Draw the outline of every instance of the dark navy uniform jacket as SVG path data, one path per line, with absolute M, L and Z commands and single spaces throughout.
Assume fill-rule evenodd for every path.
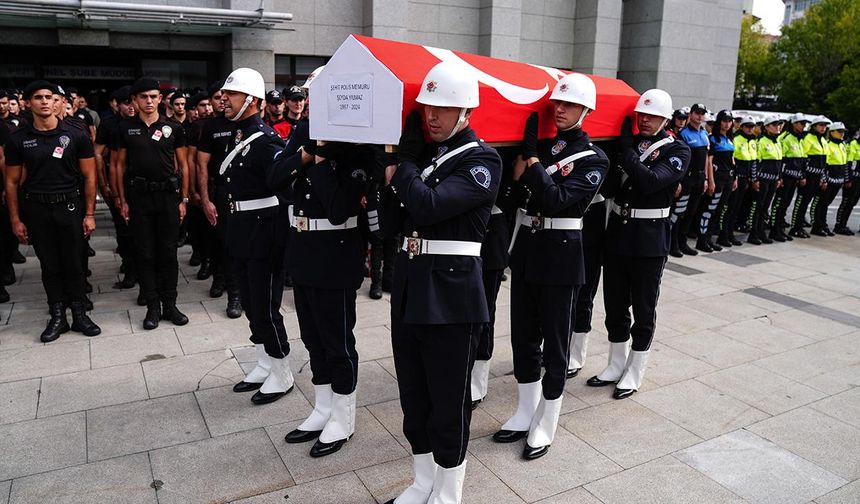
M 623 208 L 644 209 L 669 208 L 674 200 L 674 193 L 678 182 L 685 177 L 690 162 L 690 148 L 682 142 L 677 140 L 657 149 L 642 163 L 638 158 L 652 144 L 668 136 L 662 131 L 653 137 L 645 138 L 638 135 L 634 138 L 634 148 L 622 155 L 621 170 L 613 170 L 607 181 L 607 193 L 613 197 L 614 203 Z M 611 210 L 609 217 L 606 235 L 606 252 L 617 255 L 636 257 L 664 257 L 668 255 L 670 243 L 670 225 L 669 218 L 654 219 L 624 218 Z
M 230 202 L 259 199 L 279 195 L 277 189 L 281 180 L 288 176 L 284 163 L 276 163 L 276 158 L 284 149 L 285 143 L 275 131 L 264 123 L 258 115 L 235 123 L 237 134 L 233 135 L 232 146 L 224 156 L 225 158 L 242 139 L 246 139 L 258 131 L 263 131 L 262 135 L 251 142 L 235 156 L 223 174 Z M 226 230 L 227 252 L 233 257 L 246 259 L 271 257 L 274 253 L 281 260 L 284 243 L 286 231 L 286 206 L 282 200 L 278 206 L 249 211 L 234 212 L 230 217 L 230 224 Z M 221 163 L 209 165 L 210 173 L 218 175 Z
M 302 217 L 325 220 L 334 225 L 340 225 L 357 216 L 360 210 L 362 197 L 366 194 L 369 183 L 368 167 L 374 162 L 373 152 L 366 146 L 354 146 L 341 160 L 330 159 L 304 169 L 300 168 L 300 153 L 292 155 L 286 164 L 292 172 L 299 173 L 293 185 L 293 217 Z M 294 284 L 325 289 L 358 289 L 363 281 L 366 246 L 358 227 L 347 229 L 300 231 L 291 226 L 289 230 L 289 244 L 286 264 Z
M 508 222 L 508 215 L 514 208 L 511 199 L 514 189 L 510 182 L 500 187 L 496 205 L 503 213 L 492 213 L 488 222 L 484 239 L 481 250 L 483 269 L 488 271 L 503 270 L 508 266 L 509 256 L 508 252 L 511 236 L 511 231 Z
M 404 237 L 416 236 L 423 239 L 483 242 L 492 208 L 498 192 L 501 176 L 501 160 L 495 150 L 484 143 L 453 156 L 439 166 L 422 182 L 420 172 L 432 164 L 436 158 L 478 139 L 473 129 L 466 128 L 447 141 L 429 145 L 418 163 L 403 162 L 398 166 L 391 183 L 395 197 L 386 204 L 387 224 L 401 229 Z M 481 257 L 445 255 L 419 255 L 410 259 L 404 250 L 396 257 L 392 295 L 392 314 L 411 324 L 488 323 L 489 316 L 482 278 L 482 262 Z
M 581 218 L 606 177 L 610 161 L 603 151 L 591 143 L 587 134 L 579 128 L 572 130 L 560 132 L 553 142 L 539 145 L 539 163 L 535 163 L 526 169 L 520 180 L 530 194 L 526 208 L 528 215 L 553 218 Z M 540 230 L 520 226 L 512 252 L 510 264 L 513 274 L 524 275 L 527 282 L 546 285 L 581 285 L 585 283 L 582 238 L 581 230 L 544 229 Z M 574 154 L 592 149 L 595 153 L 559 167 L 552 175 L 546 174 L 546 167 L 558 162 Z

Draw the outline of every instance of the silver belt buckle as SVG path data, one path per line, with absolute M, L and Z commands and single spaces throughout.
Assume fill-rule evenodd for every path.
M 406 240 L 408 257 L 411 259 L 421 254 L 421 249 L 422 239 L 415 237 L 408 237 Z
M 300 216 L 294 216 L 294 226 L 297 230 L 297 232 L 308 231 L 309 229 L 309 222 L 308 217 Z
M 230 213 L 232 214 L 233 213 L 236 211 L 236 207 L 235 202 L 231 200 L 228 204 Z
M 542 217 L 536 216 L 531 216 L 530 219 L 531 219 L 531 223 L 530 225 L 532 229 L 537 230 L 543 230 L 544 225 L 544 221 Z
M 631 213 L 629 209 L 627 208 L 622 208 L 621 211 L 621 216 L 624 217 L 628 217 Z

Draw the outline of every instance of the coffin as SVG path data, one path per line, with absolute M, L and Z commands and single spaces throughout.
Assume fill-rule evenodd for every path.
M 415 101 L 425 75 L 434 65 L 443 60 L 456 62 L 466 72 L 473 72 L 479 80 L 480 105 L 472 115 L 471 126 L 484 141 L 495 144 L 504 144 L 521 141 L 524 121 L 532 111 L 540 112 L 539 138 L 549 138 L 555 135 L 552 104 L 548 99 L 556 82 L 569 71 L 424 46 L 351 34 L 337 50 L 323 70 L 309 85 L 310 137 L 317 140 L 388 145 L 398 144 L 404 119 L 411 111 L 422 106 Z M 590 75 L 597 88 L 597 109 L 586 118 L 583 128 L 594 139 L 618 137 L 623 119 L 631 114 L 639 95 L 634 89 L 618 79 Z

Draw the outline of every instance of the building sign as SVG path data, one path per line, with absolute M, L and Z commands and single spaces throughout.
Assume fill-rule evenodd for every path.
M 43 74 L 45 79 L 75 79 L 133 80 L 136 78 L 135 69 L 131 67 L 101 67 L 81 66 L 59 65 L 48 65 L 43 68 Z
M 333 125 L 368 127 L 372 126 L 372 119 L 373 75 L 369 73 L 361 73 L 359 74 L 343 74 L 330 76 L 328 92 L 328 123 Z

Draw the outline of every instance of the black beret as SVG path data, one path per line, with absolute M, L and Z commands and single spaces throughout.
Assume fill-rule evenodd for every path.
M 23 94 L 24 99 L 29 100 L 33 94 L 37 91 L 42 89 L 46 89 L 50 90 L 54 94 L 65 94 L 58 91 L 58 87 L 54 84 L 44 80 L 39 80 L 29 83 L 25 88 Z
M 131 95 L 135 95 L 144 92 L 154 90 L 160 90 L 160 82 L 155 79 L 146 77 L 142 77 L 134 82 L 131 86 L 130 93 Z
M 211 98 L 211 97 L 222 89 L 225 83 L 225 81 L 224 80 L 220 80 L 216 82 L 209 86 L 208 90 L 208 94 L 207 96 Z

